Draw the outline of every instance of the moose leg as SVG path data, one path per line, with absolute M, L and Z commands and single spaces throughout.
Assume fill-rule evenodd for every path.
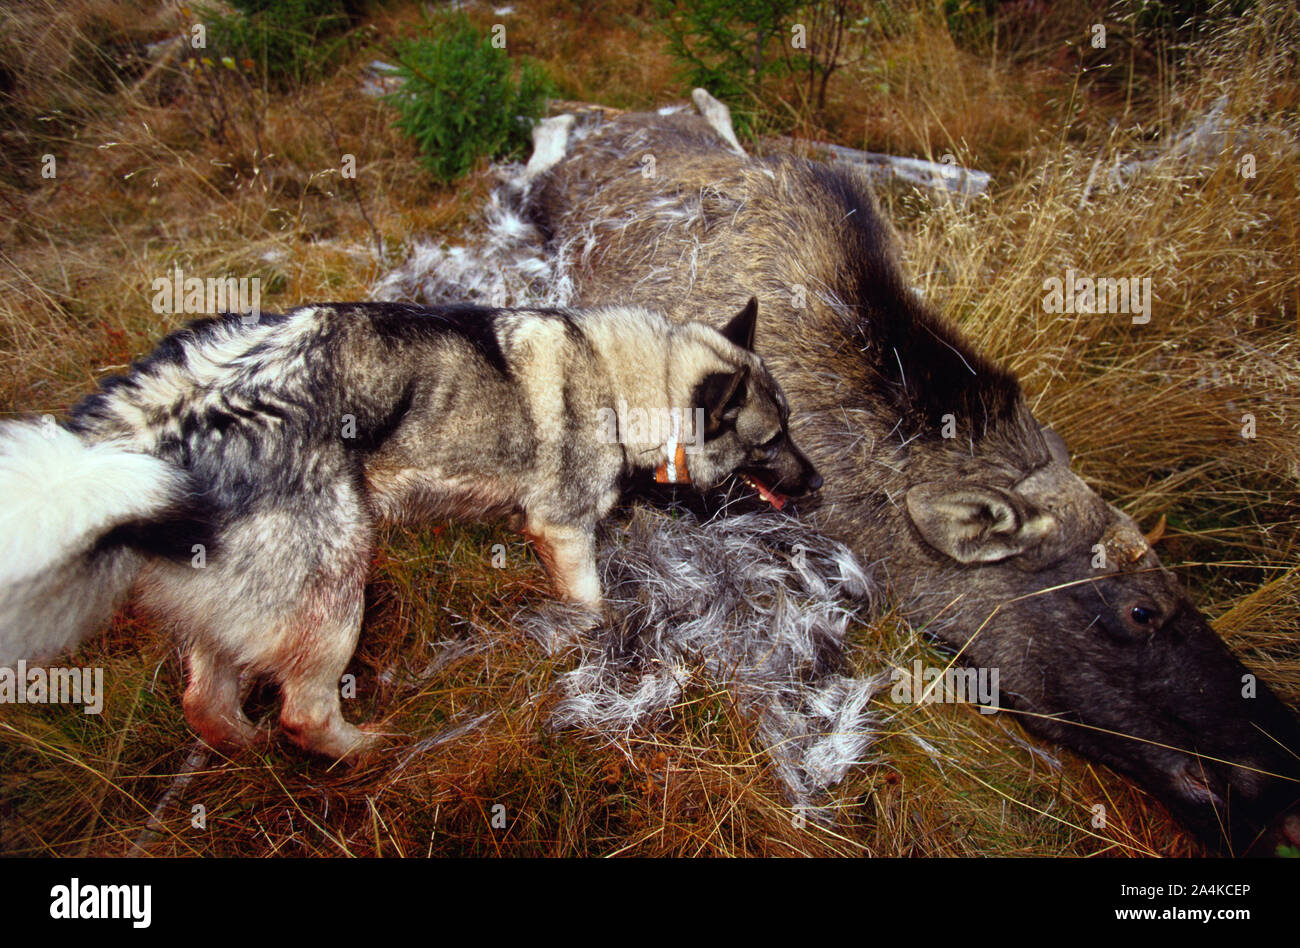
M 566 152 L 569 133 L 575 121 L 574 115 L 569 114 L 543 119 L 535 125 L 532 132 L 534 149 L 524 171 L 525 179 L 529 183 L 559 162 Z
M 729 108 L 702 88 L 695 88 L 692 93 L 692 99 L 698 110 L 719 136 L 740 156 L 747 157 L 735 134 Z

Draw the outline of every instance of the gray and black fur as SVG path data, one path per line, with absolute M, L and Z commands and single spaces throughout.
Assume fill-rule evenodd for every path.
M 611 521 L 601 532 L 600 557 L 611 619 L 582 637 L 568 636 L 578 652 L 578 665 L 558 678 L 559 699 L 551 718 L 552 725 L 582 727 L 619 741 L 697 694 L 714 692 L 721 683 L 756 723 L 756 736 L 791 804 L 823 818 L 824 791 L 842 780 L 850 767 L 862 761 L 878 732 L 880 715 L 870 699 L 888 683 L 888 675 L 855 675 L 844 654 L 847 632 L 879 591 L 879 584 L 844 545 L 818 535 L 798 519 L 761 510 L 741 513 L 729 510 L 703 524 L 680 507 L 664 511 L 638 503 L 627 521 Z M 521 616 L 521 624 L 545 643 L 553 628 L 546 614 Z
M 510 517 L 531 536 L 562 594 L 589 610 L 600 610 L 601 592 L 594 556 L 594 531 L 627 486 L 652 476 L 670 448 L 651 431 L 609 434 L 608 413 L 623 404 L 661 412 L 702 410 L 708 429 L 688 457 L 689 481 L 710 488 L 738 471 L 793 496 L 817 489 L 821 479 L 785 434 L 789 406 L 751 348 L 757 309 L 752 302 L 720 331 L 698 322 L 675 324 L 648 310 L 625 307 L 535 310 L 369 303 L 306 306 L 249 323 L 237 315 L 198 322 L 166 338 L 155 351 L 76 406 L 66 427 L 11 422 L 0 430 L 0 664 L 48 655 L 94 633 L 127 590 L 178 631 L 185 647 L 189 677 L 184 703 L 191 724 L 213 746 L 242 746 L 257 737 L 240 706 L 240 674 L 271 676 L 282 688 L 281 726 L 301 747 L 338 758 L 369 748 L 378 737 L 343 721 L 338 681 L 356 645 L 377 520 Z

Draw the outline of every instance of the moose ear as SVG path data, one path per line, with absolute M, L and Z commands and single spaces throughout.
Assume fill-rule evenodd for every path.
M 994 563 L 1022 554 L 1036 547 L 1056 530 L 1056 521 L 1049 515 L 1027 511 L 1026 505 L 1009 493 L 974 483 L 956 484 L 929 482 L 916 485 L 907 492 L 906 501 L 908 516 L 925 541 L 940 552 L 963 564 Z
M 722 335 L 734 344 L 748 351 L 753 351 L 755 338 L 757 311 L 757 299 L 752 297 L 747 304 L 721 331 Z
M 1052 458 L 1057 463 L 1069 467 L 1070 459 L 1068 448 L 1062 437 L 1052 429 L 1047 427 L 1041 427 L 1040 432 L 1048 448 Z

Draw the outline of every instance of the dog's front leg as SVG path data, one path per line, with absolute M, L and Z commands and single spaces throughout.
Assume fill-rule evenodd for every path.
M 595 539 L 592 529 L 577 526 L 558 524 L 529 514 L 523 532 L 530 538 L 558 589 L 560 595 L 584 606 L 598 615 L 602 605 L 601 587 L 595 561 Z

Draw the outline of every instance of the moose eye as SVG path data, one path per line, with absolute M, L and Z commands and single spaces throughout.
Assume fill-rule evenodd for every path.
M 1154 610 L 1140 605 L 1134 605 L 1130 611 L 1130 618 L 1132 622 L 1140 626 L 1149 626 L 1154 624 L 1156 620 L 1156 614 Z
M 1119 641 L 1129 643 L 1151 643 L 1163 623 L 1163 617 L 1158 608 L 1148 602 L 1130 600 L 1127 604 L 1122 605 L 1115 603 L 1098 615 L 1097 621 Z

